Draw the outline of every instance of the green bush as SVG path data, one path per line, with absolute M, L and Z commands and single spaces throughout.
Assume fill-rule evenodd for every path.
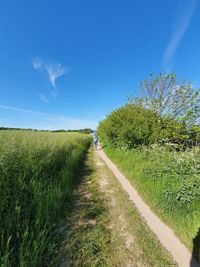
M 189 134 L 190 146 L 199 146 L 200 144 L 200 126 L 196 125 L 190 128 L 192 129 L 189 130 Z
M 105 120 L 101 122 L 98 128 L 98 133 L 104 142 L 110 142 L 113 146 L 123 148 L 129 149 L 143 144 L 147 145 L 155 142 L 158 134 L 158 123 L 156 122 L 156 118 L 155 114 L 149 110 L 143 109 L 142 107 L 135 105 L 130 105 L 128 104 L 112 112 Z
M 172 147 L 179 150 L 183 148 L 191 147 L 200 143 L 200 130 L 199 126 L 194 126 L 188 129 L 187 126 L 184 122 L 178 122 L 171 118 L 162 117 L 158 117 L 156 113 L 150 110 L 144 109 L 143 107 L 133 104 L 127 104 L 108 115 L 107 118 L 100 123 L 98 129 L 98 133 L 101 139 L 104 143 L 108 143 L 115 147 L 126 149 L 131 149 L 141 145 L 149 145 L 154 143 L 158 143 L 163 145 L 171 143 Z

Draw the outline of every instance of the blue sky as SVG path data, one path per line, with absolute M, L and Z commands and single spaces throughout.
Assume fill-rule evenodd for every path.
M 109 112 L 125 103 L 129 95 L 138 95 L 138 83 L 152 73 L 164 71 L 175 71 L 179 78 L 191 80 L 196 86 L 200 85 L 199 77 L 200 73 L 200 5 L 197 0 L 100 0 L 29 0 L 0 0 L 0 126 L 20 127 L 44 129 L 68 129 L 89 127 L 94 128 Z

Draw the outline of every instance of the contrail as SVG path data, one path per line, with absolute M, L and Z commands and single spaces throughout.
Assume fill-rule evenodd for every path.
M 173 59 L 177 49 L 183 38 L 187 30 L 190 25 L 192 18 L 195 12 L 197 6 L 198 0 L 190 0 L 190 2 L 189 6 L 188 6 L 185 14 L 182 18 L 178 26 L 172 35 L 167 47 L 164 53 L 162 62 L 162 66 L 164 69 L 168 69 L 172 67 L 173 63 Z

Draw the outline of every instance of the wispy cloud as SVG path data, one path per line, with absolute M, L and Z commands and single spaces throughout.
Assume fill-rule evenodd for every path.
M 60 64 L 62 63 L 54 63 L 47 61 L 46 61 L 41 58 L 37 57 L 32 60 L 32 65 L 35 70 L 39 70 L 41 72 L 46 73 L 46 74 L 51 85 L 51 88 L 49 88 L 49 94 L 39 93 L 39 99 L 44 102 L 49 103 L 51 98 L 55 98 L 57 95 L 56 80 L 60 77 L 68 73 L 69 73 L 69 67 L 64 67 Z
M 181 20 L 172 35 L 165 51 L 163 57 L 162 63 L 162 67 L 166 70 L 170 70 L 173 66 L 174 56 L 178 47 L 182 40 L 191 22 L 191 20 L 195 12 L 197 6 L 198 0 L 190 0 L 184 15 L 182 16 Z
M 55 64 L 49 63 L 47 64 L 45 64 L 45 68 L 48 74 L 50 80 L 53 87 L 55 88 L 55 82 L 57 78 L 67 73 L 68 73 L 69 69 L 65 68 L 63 68 L 59 62 L 59 64 Z
M 69 72 L 69 67 L 67 68 L 62 66 L 61 63 L 55 63 L 47 62 L 40 58 L 34 58 L 32 61 L 33 68 L 35 69 L 39 69 L 43 70 L 47 72 L 48 76 L 50 82 L 54 89 L 56 86 L 56 84 L 55 83 L 57 79 L 58 78 Z
M 16 107 L 4 105 L 0 105 L 0 108 L 3 109 L 11 110 L 15 111 L 28 112 L 26 113 L 38 114 L 52 116 L 59 116 L 54 114 L 42 112 L 30 110 Z
M 49 103 L 49 99 L 48 98 L 45 94 L 41 93 L 39 93 L 39 98 L 44 102 Z
M 69 117 L 57 114 L 48 113 L 37 111 L 26 109 L 11 106 L 1 105 L 0 106 L 0 110 L 7 110 L 7 115 L 0 116 L 0 124 L 1 126 L 10 127 L 18 127 L 38 129 L 46 129 L 50 130 L 63 129 L 74 129 L 89 128 L 96 129 L 98 122 L 93 120 L 81 119 Z
M 44 63 L 42 60 L 43 59 L 38 58 L 34 58 L 36 59 L 33 59 L 32 64 L 34 69 L 41 69 L 43 67 Z

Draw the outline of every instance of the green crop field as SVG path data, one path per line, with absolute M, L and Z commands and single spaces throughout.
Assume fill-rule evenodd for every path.
M 70 197 L 73 185 L 78 178 L 77 172 L 84 158 L 89 145 L 91 141 L 89 135 L 74 133 L 53 133 L 26 131 L 6 131 L 0 131 L 0 194 L 1 198 L 0 205 L 0 265 L 5 267 L 10 266 L 56 266 L 59 259 L 59 238 L 57 226 L 58 218 L 65 215 L 70 206 Z

